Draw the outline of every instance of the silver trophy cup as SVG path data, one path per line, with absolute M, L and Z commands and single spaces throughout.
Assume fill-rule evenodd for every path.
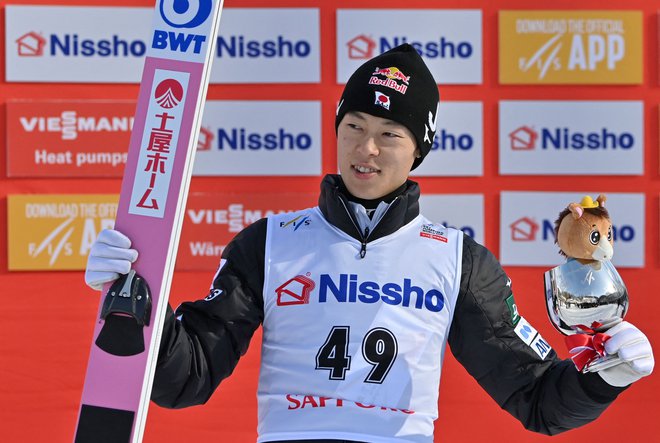
M 584 264 L 574 259 L 569 259 L 566 263 L 544 272 L 547 311 L 552 324 L 564 335 L 583 333 L 590 329 L 596 332 L 603 332 L 622 321 L 628 310 L 629 302 L 627 290 L 618 272 L 609 260 Z M 622 363 L 616 354 L 602 357 L 593 361 L 584 368 L 582 372 L 594 372 Z

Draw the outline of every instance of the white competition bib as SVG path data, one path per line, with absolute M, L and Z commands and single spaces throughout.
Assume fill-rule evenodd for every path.
M 461 268 L 462 232 L 432 224 L 421 215 L 393 234 L 368 243 L 365 258 L 359 258 L 361 243 L 325 221 L 318 207 L 294 213 L 273 216 L 268 219 L 265 262 L 264 313 L 262 356 L 258 394 L 259 412 L 259 440 L 332 438 L 376 442 L 433 442 L 433 422 L 437 417 L 438 391 L 443 357 L 460 283 Z

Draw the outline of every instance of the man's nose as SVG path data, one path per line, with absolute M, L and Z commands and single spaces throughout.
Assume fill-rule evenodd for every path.
M 358 150 L 370 156 L 377 156 L 379 153 L 379 148 L 373 136 L 367 136 L 359 142 Z

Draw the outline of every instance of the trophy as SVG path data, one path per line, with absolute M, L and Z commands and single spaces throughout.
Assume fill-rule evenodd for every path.
M 613 255 L 611 220 L 604 206 L 606 196 L 601 194 L 594 202 L 590 196 L 585 196 L 580 203 L 572 203 L 560 213 L 555 225 L 557 242 L 561 254 L 568 258 L 565 263 L 544 273 L 547 312 L 552 324 L 564 335 L 573 361 L 581 372 L 594 372 L 623 363 L 617 355 L 608 355 L 604 349 L 604 344 L 610 337 L 603 332 L 622 321 L 627 312 L 629 304 L 627 290 L 619 274 L 610 261 Z

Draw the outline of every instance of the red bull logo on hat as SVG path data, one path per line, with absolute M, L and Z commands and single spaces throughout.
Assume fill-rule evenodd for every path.
M 382 68 L 376 68 L 373 73 L 369 81 L 369 84 L 385 86 L 398 92 L 405 94 L 409 84 L 410 76 L 406 76 L 399 68 L 392 66 L 394 67 Z M 383 79 L 378 76 L 386 77 Z

